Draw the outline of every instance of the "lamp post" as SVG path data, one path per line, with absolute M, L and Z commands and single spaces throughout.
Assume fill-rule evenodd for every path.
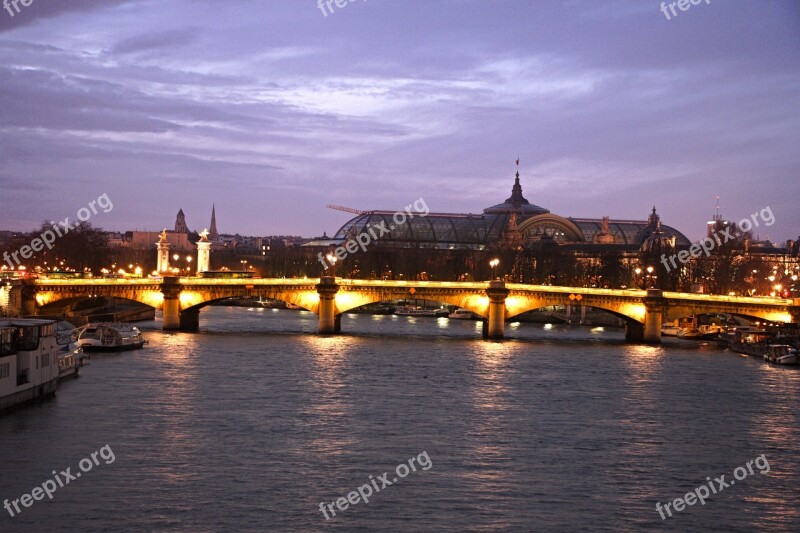
M 492 270 L 491 271 L 491 278 L 492 280 L 496 279 L 495 276 L 495 270 L 496 268 L 499 264 L 499 259 L 497 258 L 493 258 L 495 259 L 490 260 L 489 264 Z
M 333 253 L 327 253 L 326 258 L 331 266 L 331 276 L 335 278 L 336 277 L 335 270 L 335 266 L 338 259 Z

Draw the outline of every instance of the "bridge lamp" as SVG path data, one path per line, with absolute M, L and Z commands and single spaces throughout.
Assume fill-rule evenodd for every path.
M 179 253 L 178 255 L 177 253 L 173 255 L 173 259 L 174 261 L 178 261 L 179 259 Z
M 499 263 L 500 262 L 498 258 L 493 258 L 489 263 L 489 264 L 492 269 L 492 279 L 495 279 L 495 270 Z

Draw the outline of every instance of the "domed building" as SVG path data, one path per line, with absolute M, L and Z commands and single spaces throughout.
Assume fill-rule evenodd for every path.
M 308 246 L 339 246 L 374 227 L 393 228 L 369 245 L 378 247 L 453 250 L 530 249 L 549 244 L 565 247 L 576 252 L 583 251 L 593 253 L 608 250 L 623 252 L 639 252 L 642 247 L 649 247 L 653 238 L 670 242 L 672 248 L 687 248 L 692 244 L 681 232 L 669 226 L 663 226 L 654 208 L 647 221 L 563 217 L 552 213 L 547 209 L 530 203 L 523 195 L 518 171 L 510 195 L 504 202 L 488 207 L 480 214 L 430 213 L 426 216 L 415 213 L 402 224 L 397 224 L 393 219 L 394 211 L 367 211 L 353 218 L 343 225 L 331 239 L 309 242 Z

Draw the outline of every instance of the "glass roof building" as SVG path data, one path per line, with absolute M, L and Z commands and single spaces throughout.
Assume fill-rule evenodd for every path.
M 511 196 L 502 203 L 484 209 L 483 214 L 429 213 L 425 215 L 411 211 L 413 215 L 388 211 L 370 211 L 357 215 L 342 226 L 331 239 L 309 242 L 306 246 L 339 246 L 361 234 L 372 234 L 380 237 L 370 241 L 370 246 L 401 248 L 453 250 L 480 250 L 508 246 L 528 248 L 545 241 L 568 246 L 572 249 L 589 248 L 595 251 L 606 247 L 636 252 L 654 238 L 671 241 L 673 247 L 683 248 L 691 245 L 690 241 L 676 229 L 662 225 L 654 207 L 647 221 L 577 218 L 559 216 L 542 207 L 532 204 L 524 197 L 517 172 Z

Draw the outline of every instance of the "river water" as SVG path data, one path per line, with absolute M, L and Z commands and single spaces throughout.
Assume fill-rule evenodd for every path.
M 92 468 L 13 517 L 1 509 L 0 531 L 633 531 L 637 530 L 704 531 L 800 531 L 800 372 L 720 350 L 713 344 L 670 340 L 657 347 L 625 344 L 621 330 L 509 323 L 506 342 L 481 341 L 479 322 L 385 316 L 347 315 L 341 336 L 317 337 L 315 316 L 307 312 L 210 307 L 201 312 L 201 333 L 161 333 L 159 320 L 141 325 L 150 344 L 141 351 L 94 356 L 79 378 L 62 384 L 55 399 L 0 416 L 0 499 L 15 500 L 70 468 L 73 476 L 87 465 Z M 663 520 L 655 507 L 680 497 L 724 474 L 729 487 Z M 335 502 L 361 487 L 370 503 L 355 499 L 343 512 Z M 733 470 L 755 460 L 749 471 L 736 482 Z M 94 463 L 80 461 L 106 446 Z M 330 503 L 327 521 L 319 503 Z

